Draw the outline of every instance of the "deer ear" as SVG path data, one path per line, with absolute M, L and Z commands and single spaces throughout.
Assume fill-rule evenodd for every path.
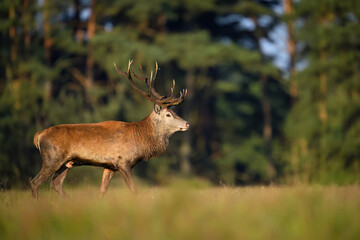
M 157 104 L 155 104 L 154 109 L 155 112 L 159 114 L 161 109 L 161 106 Z

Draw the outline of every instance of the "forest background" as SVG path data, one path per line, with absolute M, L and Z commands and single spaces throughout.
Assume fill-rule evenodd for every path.
M 177 90 L 188 88 L 188 96 L 185 102 L 174 110 L 192 124 L 189 131 L 172 136 L 167 152 L 156 159 L 140 163 L 135 169 L 136 176 L 150 183 L 165 184 L 174 176 L 197 177 L 218 184 L 234 185 L 300 183 L 340 184 L 360 183 L 360 2 L 355 0 L 298 0 L 190 0 L 51 0 L 2 0 L 0 7 L 0 189 L 27 185 L 29 178 L 35 176 L 42 166 L 40 156 L 32 141 L 35 132 L 56 124 L 94 122 L 109 120 L 138 121 L 148 115 L 154 106 L 130 88 L 127 80 L 117 74 L 113 66 L 114 61 L 125 72 L 129 58 L 135 61 L 134 70 L 138 72 L 137 64 L 141 64 L 148 75 L 158 61 L 160 69 L 155 87 L 162 93 L 169 91 L 173 77 L 177 84 Z M 99 178 L 102 172 L 98 167 L 76 172 L 68 179 Z

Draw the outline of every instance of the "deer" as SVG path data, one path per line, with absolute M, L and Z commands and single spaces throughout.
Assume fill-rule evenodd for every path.
M 161 96 L 154 88 L 154 84 L 159 68 L 156 62 L 155 74 L 151 71 L 150 78 L 146 77 L 140 64 L 141 75 L 136 74 L 131 67 L 133 61 L 129 60 L 127 71 L 123 72 L 119 70 L 114 61 L 114 66 L 117 72 L 128 79 L 132 88 L 148 100 L 154 103 L 154 108 L 148 116 L 137 122 L 107 121 L 96 123 L 63 124 L 50 127 L 35 134 L 33 139 L 35 147 L 39 150 L 42 161 L 42 167 L 40 171 L 30 182 L 33 197 L 38 198 L 38 188 L 53 175 L 50 185 L 60 196 L 67 196 L 62 186 L 69 169 L 83 165 L 90 165 L 104 168 L 101 182 L 100 193 L 101 198 L 107 191 L 111 180 L 115 173 L 119 171 L 125 183 L 132 193 L 136 194 L 137 190 L 134 181 L 131 170 L 140 161 L 147 161 L 164 153 L 169 143 L 169 139 L 172 134 L 179 131 L 187 131 L 190 127 L 189 123 L 177 115 L 170 107 L 178 105 L 183 102 L 187 95 L 187 89 L 180 91 L 179 97 L 175 97 L 174 91 L 175 87 L 175 79 L 169 95 Z M 144 82 L 147 86 L 147 91 L 142 90 L 133 82 L 132 73 L 135 78 Z

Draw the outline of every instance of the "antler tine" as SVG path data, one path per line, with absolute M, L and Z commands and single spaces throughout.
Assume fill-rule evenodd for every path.
M 171 89 L 171 94 L 167 97 L 162 96 L 158 93 L 156 91 L 154 87 L 154 81 L 157 75 L 159 68 L 157 62 L 156 65 L 155 74 L 151 71 L 150 79 L 146 78 L 144 73 L 140 64 L 140 69 L 142 76 L 135 74 L 131 67 L 133 61 L 129 59 L 128 67 L 126 73 L 119 70 L 114 61 L 114 66 L 116 70 L 119 74 L 127 77 L 130 83 L 131 87 L 143 96 L 154 103 L 166 107 L 177 105 L 183 102 L 185 97 L 187 96 L 187 89 L 180 90 L 180 96 L 174 99 L 175 80 L 173 80 L 173 85 Z M 145 92 L 136 86 L 132 78 L 131 73 L 133 73 L 136 78 L 143 81 L 147 84 L 148 88 L 148 92 Z
M 118 69 L 114 61 L 114 64 L 115 68 L 118 73 L 124 76 L 128 76 L 127 77 L 130 83 L 131 87 L 143 96 L 149 100 L 155 103 L 158 103 L 159 101 L 159 100 L 155 98 L 150 95 L 150 91 L 147 93 L 143 91 L 135 85 L 135 84 L 132 78 L 131 73 L 132 72 L 131 65 L 134 62 L 131 60 L 129 60 L 127 71 L 126 73 L 123 72 Z
M 156 72 L 154 77 L 153 75 L 153 71 L 151 71 L 151 74 L 150 79 L 146 77 L 146 76 L 143 71 L 142 67 L 139 63 L 139 68 L 141 72 L 141 76 L 137 75 L 131 68 L 131 71 L 136 78 L 144 82 L 148 85 L 148 95 L 151 93 L 154 97 L 158 99 L 162 99 L 164 97 L 159 94 L 153 89 L 154 87 L 153 83 L 155 78 L 156 78 L 157 73 L 158 69 L 157 62 L 156 65 Z
M 149 80 L 149 86 L 152 86 L 153 80 L 153 71 L 151 71 L 150 76 L 150 80 L 149 78 L 150 82 Z
M 129 60 L 127 72 L 128 77 L 132 78 L 131 77 L 130 73 L 131 65 L 133 62 L 133 60 Z
M 171 93 L 170 97 L 173 98 L 174 96 L 175 82 L 174 78 L 173 81 L 173 85 L 171 89 Z
M 146 81 L 147 83 L 148 80 L 146 76 L 143 71 L 141 64 L 139 64 L 139 68 L 141 72 L 142 76 Z
M 144 76 L 140 76 L 138 75 L 131 69 L 132 74 L 138 79 L 146 83 L 148 82 L 148 81 L 147 77 L 143 75 Z
M 187 94 L 187 89 L 182 89 L 184 90 L 180 91 L 180 96 L 177 98 L 170 98 L 172 97 L 167 98 L 162 101 L 162 105 L 168 107 L 168 106 L 172 106 L 177 105 L 183 102 Z
M 157 74 L 159 69 L 158 64 L 159 63 L 155 62 L 156 67 L 155 69 L 155 73 L 154 75 L 152 70 L 151 73 L 151 74 L 148 85 L 149 85 L 149 88 L 151 88 L 151 92 L 153 96 L 160 100 L 164 98 L 164 96 L 162 96 L 157 92 L 156 91 L 154 85 L 155 80 L 157 76 Z
M 138 92 L 142 95 L 146 97 L 147 98 L 152 101 L 151 98 L 151 96 L 140 89 L 136 86 L 132 78 L 131 73 L 132 72 L 133 72 L 131 68 L 131 64 L 133 63 L 133 60 L 129 60 L 127 71 L 126 75 L 127 75 L 129 81 L 131 86 Z
M 156 79 L 157 75 L 159 69 L 158 64 L 159 63 L 155 62 L 156 68 L 155 69 L 155 73 L 153 79 Z
M 114 62 L 113 64 L 116 70 L 120 75 L 127 76 L 127 74 L 123 72 L 118 69 L 116 63 Z

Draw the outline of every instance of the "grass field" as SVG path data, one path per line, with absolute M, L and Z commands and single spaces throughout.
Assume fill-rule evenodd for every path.
M 328 187 L 318 186 L 217 188 L 211 187 L 189 188 L 184 185 L 160 188 L 143 187 L 139 189 L 139 194 L 135 196 L 131 195 L 127 189 L 122 187 L 111 188 L 108 193 L 103 199 L 99 198 L 97 188 L 85 186 L 68 189 L 69 198 L 60 198 L 52 191 L 43 189 L 38 200 L 32 199 L 29 191 L 18 191 L 14 190 L 1 192 L 0 205 L 0 239 L 162 239 L 346 239 L 360 239 L 360 186 Z

